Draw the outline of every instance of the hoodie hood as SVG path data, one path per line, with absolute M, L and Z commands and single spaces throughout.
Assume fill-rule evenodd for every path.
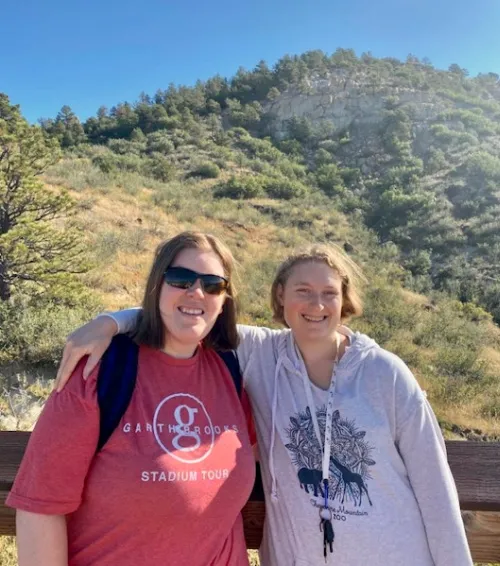
M 375 349 L 381 348 L 375 341 L 366 335 L 358 332 L 354 332 L 345 326 L 341 326 L 338 331 L 349 339 L 349 345 L 341 359 L 336 366 L 335 373 L 336 379 L 347 378 L 354 376 L 358 367 L 369 354 Z M 281 364 L 288 370 L 301 375 L 307 372 L 301 354 L 291 332 L 281 335 L 281 343 L 279 349 L 279 357 L 283 357 Z

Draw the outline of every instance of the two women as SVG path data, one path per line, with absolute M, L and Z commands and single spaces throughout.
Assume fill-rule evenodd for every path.
M 261 555 L 262 566 L 318 566 L 324 562 L 356 566 L 468 566 L 472 564 L 459 509 L 457 493 L 447 462 L 444 444 L 437 422 L 413 375 L 399 358 L 382 349 L 368 337 L 351 331 L 343 324 L 348 318 L 361 312 L 361 305 L 356 286 L 356 268 L 346 257 L 330 247 L 313 246 L 288 258 L 279 269 L 272 287 L 271 300 L 275 318 L 289 328 L 281 330 L 243 326 L 238 327 L 240 342 L 237 352 L 255 420 L 266 501 L 266 520 Z M 115 331 L 123 332 L 133 327 L 138 311 L 124 311 L 114 315 L 117 325 L 108 317 L 100 317 L 73 335 L 60 376 L 64 382 L 68 370 L 83 353 L 90 353 L 93 359 L 100 358 Z
M 254 483 L 255 465 L 244 412 L 228 368 L 215 350 L 233 349 L 237 343 L 232 256 L 228 249 L 212 236 L 196 233 L 182 233 L 159 247 L 147 282 L 142 312 L 132 332 L 139 347 L 134 387 L 128 406 L 105 445 L 99 446 L 103 412 L 115 408 L 121 394 L 117 386 L 106 409 L 100 397 L 102 375 L 95 369 L 86 381 L 81 378 L 84 363 L 79 364 L 65 390 L 50 397 L 32 435 L 7 504 L 17 508 L 17 531 L 20 566 L 125 566 L 171 564 L 191 566 L 248 566 L 241 512 Z

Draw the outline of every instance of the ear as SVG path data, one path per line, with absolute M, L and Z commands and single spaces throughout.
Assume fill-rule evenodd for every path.
M 278 284 L 276 292 L 277 301 L 282 308 L 284 305 L 284 287 L 282 284 Z

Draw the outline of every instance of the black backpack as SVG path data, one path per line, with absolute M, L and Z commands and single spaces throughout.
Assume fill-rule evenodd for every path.
M 122 417 L 129 406 L 136 383 L 139 347 L 131 338 L 124 334 L 120 334 L 115 336 L 102 358 L 97 379 L 97 395 L 100 412 L 100 429 L 98 446 L 97 451 L 101 450 L 117 427 Z M 239 397 L 241 397 L 242 381 L 238 360 L 235 351 L 217 351 L 229 370 Z

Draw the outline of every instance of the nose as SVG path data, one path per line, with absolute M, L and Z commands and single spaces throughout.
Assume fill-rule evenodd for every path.
M 324 305 L 322 300 L 321 293 L 311 293 L 309 297 L 310 301 L 309 301 L 311 306 L 317 307 L 320 311 L 324 309 Z
M 196 279 L 196 280 L 193 285 L 186 290 L 186 292 L 193 296 L 198 296 L 202 297 L 204 296 L 204 292 L 200 279 Z

